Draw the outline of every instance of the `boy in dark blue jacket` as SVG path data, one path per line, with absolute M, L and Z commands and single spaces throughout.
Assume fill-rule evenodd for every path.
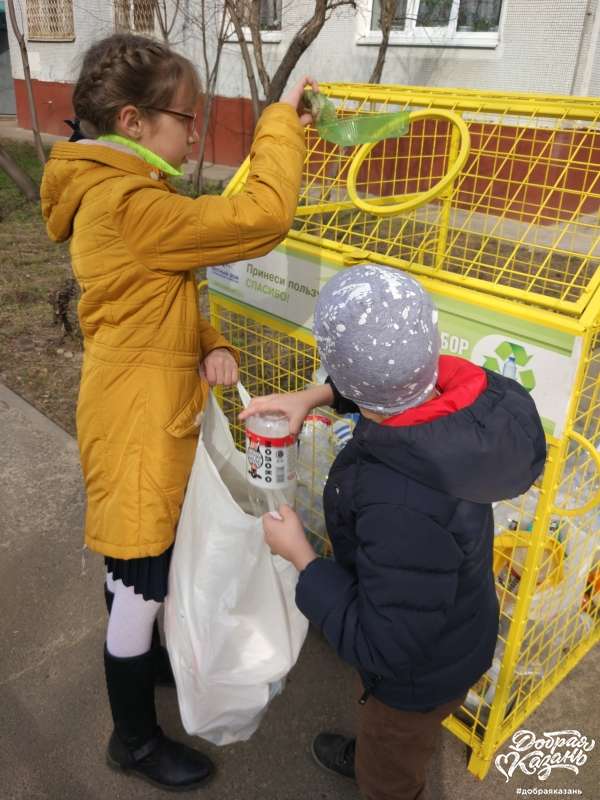
M 440 356 L 437 312 L 429 296 L 416 281 L 397 270 L 373 266 L 362 266 L 340 272 L 322 288 L 315 311 L 314 334 L 330 383 L 293 394 L 256 398 L 242 416 L 277 409 L 289 415 L 291 430 L 297 431 L 311 408 L 329 403 L 339 412 L 361 411 L 353 437 L 333 463 L 324 492 L 325 519 L 336 560 L 317 558 L 294 511 L 283 506 L 280 520 L 264 517 L 266 537 L 271 550 L 294 563 L 300 572 L 296 596 L 297 606 L 322 632 L 343 659 L 357 668 L 362 684 L 357 741 L 324 732 L 313 741 L 313 755 L 323 767 L 356 779 L 366 800 L 422 800 L 426 764 L 434 751 L 443 719 L 461 706 L 468 690 L 491 665 L 498 632 L 498 605 L 492 568 L 493 522 L 491 502 L 523 494 L 542 471 L 546 453 L 544 432 L 532 398 L 518 383 L 454 357 Z

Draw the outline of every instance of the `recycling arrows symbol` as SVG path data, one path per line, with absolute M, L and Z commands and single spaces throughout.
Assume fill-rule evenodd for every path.
M 524 369 L 532 358 L 521 345 L 508 341 L 504 341 L 496 348 L 495 352 L 498 357 L 490 356 L 486 356 L 483 366 L 487 369 L 500 373 L 502 373 L 501 363 L 504 363 L 512 355 L 517 367 L 517 377 L 519 381 L 527 391 L 531 392 L 535 387 L 536 384 L 534 372 L 530 369 Z

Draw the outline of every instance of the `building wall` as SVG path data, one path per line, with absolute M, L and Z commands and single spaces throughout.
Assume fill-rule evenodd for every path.
M 590 55 L 592 59 L 592 69 L 589 88 L 587 93 L 592 96 L 600 96 L 600 37 Z M 595 22 L 593 14 L 589 20 L 589 30 L 587 39 L 581 51 L 587 54 L 589 45 L 591 32 Z M 600 0 L 596 0 L 595 5 L 595 14 L 600 16 Z
M 585 56 L 578 58 L 578 52 L 586 53 L 593 19 L 591 0 L 561 0 L 560 4 L 538 0 L 504 0 L 498 46 L 489 49 L 389 46 L 382 83 L 458 87 L 513 91 L 569 94 L 577 89 L 577 79 Z M 109 0 L 88 0 L 84 3 L 74 3 L 76 41 L 65 43 L 30 42 L 29 49 L 34 88 L 43 130 L 55 133 L 66 133 L 62 120 L 72 114 L 70 106 L 71 86 L 76 77 L 83 53 L 93 41 L 113 31 L 112 4 Z M 367 82 L 377 56 L 377 46 L 357 43 L 369 26 L 369 0 L 361 0 L 362 6 L 356 14 L 345 9 L 336 10 L 317 39 L 301 59 L 292 76 L 292 82 L 309 73 L 319 80 L 334 82 Z M 209 160 L 224 163 L 239 163 L 251 140 L 252 122 L 248 101 L 249 91 L 239 45 L 231 43 L 224 48 L 217 90 L 218 96 L 207 156 Z M 284 1 L 284 24 L 280 42 L 265 42 L 263 48 L 267 70 L 273 74 L 296 30 L 309 15 L 313 4 L 310 0 L 298 0 L 293 4 Z M 189 19 L 182 18 L 171 37 L 175 45 L 200 65 L 199 30 Z M 11 35 L 10 40 L 19 125 L 29 126 L 21 64 L 15 39 Z M 600 94 L 600 58 L 597 52 L 589 92 Z M 183 9 L 193 7 L 191 0 L 182 0 Z M 209 41 L 215 34 L 209 31 Z
M 76 38 L 71 42 L 44 42 L 34 41 L 28 42 L 28 50 L 31 74 L 33 79 L 50 82 L 72 82 L 76 78 L 84 52 L 94 40 L 111 33 L 113 29 L 112 2 L 108 0 L 84 0 L 84 2 L 73 2 L 74 27 Z M 24 79 L 23 71 L 17 43 L 12 31 L 9 32 L 14 79 Z M 23 29 L 26 34 L 26 17 L 22 22 Z M 22 0 L 20 5 L 24 10 L 26 2 Z
M 591 96 L 600 96 L 600 47 L 599 50 L 596 54 L 594 61 L 594 63 L 589 91 Z
M 382 82 L 412 85 L 427 85 L 498 90 L 570 94 L 574 78 L 578 51 L 584 28 L 588 0 L 562 0 L 556 3 L 530 0 L 504 0 L 499 43 L 494 49 L 472 49 L 452 47 L 389 46 Z M 292 77 L 298 78 L 307 73 L 327 82 L 367 82 L 377 56 L 377 46 L 358 44 L 361 34 L 368 29 L 369 14 L 364 0 L 363 7 L 356 15 L 340 9 L 326 25 L 319 37 L 301 59 Z M 306 16 L 311 3 L 306 0 L 299 0 L 295 5 L 284 3 L 284 29 L 281 43 L 264 43 L 263 48 L 268 69 L 280 61 L 297 27 Z M 237 45 L 228 45 L 218 88 L 220 94 L 231 96 L 250 94 Z

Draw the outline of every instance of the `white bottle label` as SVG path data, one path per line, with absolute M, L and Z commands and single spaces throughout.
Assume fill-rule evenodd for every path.
M 279 490 L 291 487 L 296 477 L 294 467 L 294 458 L 295 436 L 289 436 L 278 438 L 262 436 L 247 430 L 246 435 L 246 473 L 248 481 L 259 488 L 265 490 Z

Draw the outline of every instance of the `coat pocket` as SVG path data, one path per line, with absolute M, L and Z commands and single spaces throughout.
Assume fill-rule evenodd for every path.
M 202 379 L 198 384 L 191 399 L 180 409 L 176 413 L 169 422 L 163 426 L 163 430 L 176 438 L 184 438 L 190 436 L 196 436 L 199 432 L 208 390 L 208 384 Z

